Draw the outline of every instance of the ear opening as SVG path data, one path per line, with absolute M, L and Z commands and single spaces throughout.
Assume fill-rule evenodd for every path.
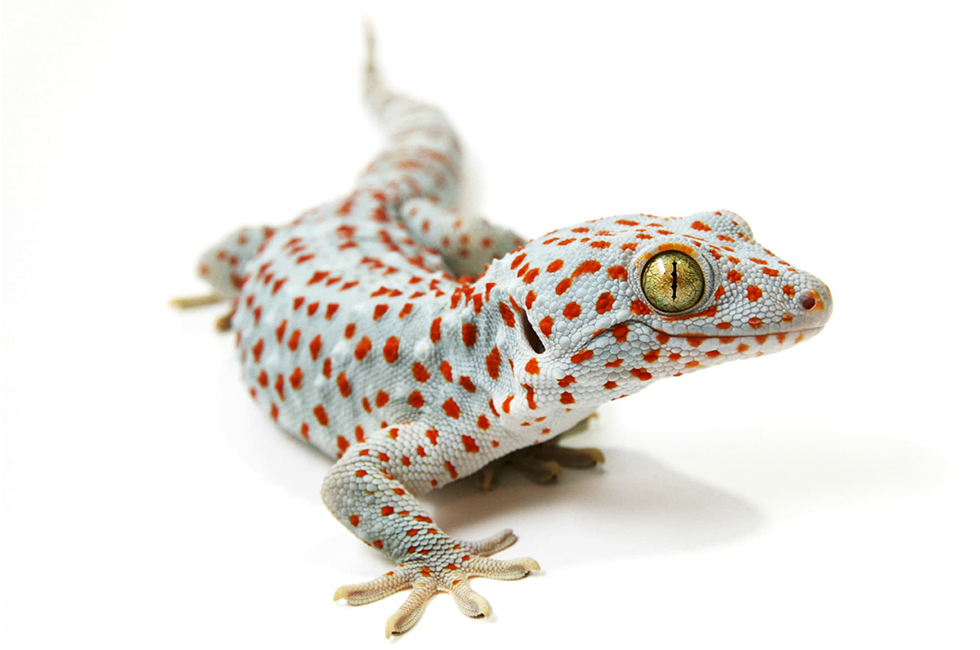
M 539 354 L 545 352 L 545 346 L 533 328 L 527 317 L 525 310 L 519 308 L 518 313 L 521 322 L 524 335 L 526 340 L 532 349 Z

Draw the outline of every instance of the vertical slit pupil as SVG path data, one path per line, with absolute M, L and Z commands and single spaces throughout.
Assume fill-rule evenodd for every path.
M 672 263 L 672 267 L 673 269 L 671 274 L 672 280 L 672 299 L 676 300 L 677 296 L 678 280 L 678 276 L 677 267 L 678 263 L 675 259 Z

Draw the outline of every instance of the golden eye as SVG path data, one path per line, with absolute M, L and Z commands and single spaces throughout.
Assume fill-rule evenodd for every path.
M 665 251 L 652 258 L 647 264 L 642 275 L 642 288 L 647 298 L 658 311 L 669 313 L 682 312 L 696 305 L 702 298 L 705 285 L 703 272 L 697 262 L 690 256 L 679 251 Z

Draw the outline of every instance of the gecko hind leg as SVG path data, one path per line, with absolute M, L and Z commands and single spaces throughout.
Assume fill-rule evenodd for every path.
M 205 294 L 207 295 L 174 298 L 170 300 L 170 304 L 174 307 L 183 310 L 207 306 L 224 302 L 228 298 L 215 294 Z M 234 305 L 231 310 L 217 319 L 215 323 L 216 330 L 220 332 L 226 332 L 231 330 L 231 323 L 235 310 Z
M 486 493 L 494 488 L 498 477 L 505 466 L 512 466 L 535 483 L 544 484 L 556 482 L 561 475 L 563 468 L 578 469 L 588 469 L 605 462 L 604 454 L 599 448 L 578 448 L 564 447 L 559 444 L 560 436 L 544 443 L 515 451 L 487 465 L 476 474 L 478 487 Z M 584 420 L 568 431 L 575 432 L 587 427 L 587 420 Z

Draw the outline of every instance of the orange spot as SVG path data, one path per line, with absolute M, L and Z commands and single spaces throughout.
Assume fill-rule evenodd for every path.
M 359 524 L 360 519 L 358 515 L 354 514 L 349 517 L 349 520 L 352 526 L 357 527 Z
M 472 393 L 476 392 L 476 387 L 468 376 L 461 376 L 459 382 L 460 386 L 469 392 Z
M 558 283 L 555 290 L 557 295 L 561 295 L 565 292 L 571 287 L 572 281 L 570 278 L 565 278 Z
M 317 406 L 313 409 L 313 413 L 317 420 L 321 425 L 325 427 L 329 425 L 329 419 L 328 415 L 325 410 L 324 406 L 322 404 Z
M 490 424 L 489 420 L 486 415 L 482 414 L 477 418 L 477 426 L 482 430 L 487 430 L 490 428 Z
M 398 337 L 392 336 L 386 342 L 383 349 L 384 358 L 389 363 L 394 363 L 397 361 L 399 354 L 399 347 L 400 341 Z
M 539 327 L 541 331 L 545 336 L 550 338 L 552 332 L 553 320 L 552 316 L 547 316 L 541 320 L 539 324 Z
M 500 302 L 498 306 L 502 318 L 505 324 L 510 328 L 514 328 L 516 323 L 515 317 L 513 312 L 507 304 Z
M 631 307 L 631 312 L 635 315 L 648 315 L 652 313 L 645 303 L 644 303 L 638 299 L 632 302 Z
M 592 350 L 584 350 L 574 355 L 570 359 L 572 363 L 581 363 L 587 360 L 593 358 L 594 354 Z
M 430 377 L 429 373 L 424 366 L 420 362 L 416 362 L 412 368 L 412 372 L 415 379 L 420 383 L 425 383 Z
M 607 269 L 608 277 L 615 280 L 627 280 L 628 274 L 625 268 L 621 265 L 617 265 Z
M 528 405 L 531 410 L 536 409 L 536 404 L 534 398 L 534 391 L 532 386 L 526 384 L 522 384 L 526 391 L 526 397 Z
M 342 372 L 338 377 L 337 382 L 338 388 L 340 392 L 343 397 L 347 397 L 351 394 L 352 390 L 349 381 L 347 380 L 346 373 Z
M 525 371 L 529 374 L 539 374 L 540 370 L 539 365 L 536 358 L 530 359 L 525 366 Z
M 411 393 L 408 398 L 408 404 L 413 407 L 417 409 L 422 408 L 425 402 L 423 397 L 421 393 L 416 390 Z
M 556 272 L 562 268 L 564 263 L 562 259 L 558 259 L 551 262 L 546 268 L 547 272 L 552 273 Z
M 691 225 L 692 229 L 700 231 L 711 231 L 712 229 L 706 224 L 700 221 L 694 221 Z
M 443 409 L 448 416 L 454 419 L 458 419 L 460 415 L 460 410 L 458 406 L 452 398 L 448 398 L 443 404 Z
M 462 340 L 467 347 L 472 347 L 476 344 L 477 338 L 477 326 L 473 323 L 466 322 L 462 324 L 461 334 Z
M 590 274 L 598 272 L 603 267 L 598 261 L 592 260 L 588 260 L 579 265 L 579 267 L 573 272 L 571 277 L 574 278 L 584 274 Z
M 607 292 L 600 295 L 596 303 L 596 310 L 598 314 L 603 314 L 611 310 L 615 301 L 614 297 L 611 293 Z
M 750 285 L 747 289 L 746 295 L 749 301 L 755 302 L 761 298 L 762 294 L 762 290 L 758 286 L 754 285 Z
M 575 403 L 574 396 L 569 392 L 563 392 L 560 396 L 560 402 L 563 404 L 570 404 Z
M 782 289 L 784 294 L 791 298 L 796 295 L 796 291 L 794 287 L 790 285 L 785 285 Z
M 495 380 L 499 378 L 499 370 L 501 361 L 501 357 L 498 348 L 494 347 L 486 357 L 486 367 L 490 377 Z
M 728 281 L 733 283 L 741 281 L 742 277 L 741 273 L 733 269 L 728 272 L 727 277 Z
M 442 318 L 440 317 L 433 320 L 430 330 L 430 338 L 433 343 L 437 343 L 441 338 L 441 324 Z
M 447 361 L 443 361 L 440 366 L 440 370 L 444 378 L 448 382 L 453 382 L 452 369 L 451 364 Z
M 565 318 L 570 320 L 578 317 L 581 313 L 581 308 L 576 302 L 572 302 L 567 304 L 563 311 Z
M 354 352 L 354 356 L 358 361 L 362 361 L 368 354 L 372 347 L 372 341 L 367 337 L 363 337 L 356 347 Z

